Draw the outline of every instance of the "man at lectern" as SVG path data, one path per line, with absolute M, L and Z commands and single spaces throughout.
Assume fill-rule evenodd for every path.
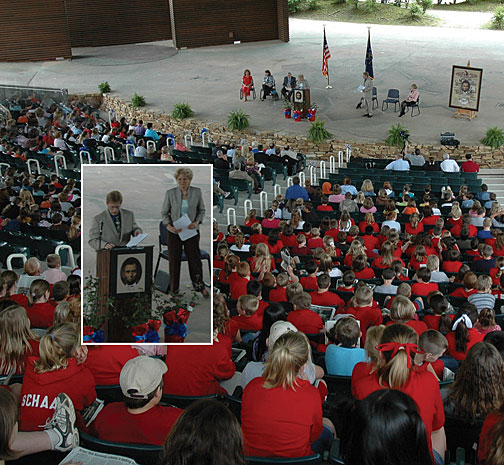
M 107 194 L 106 201 L 106 205 L 107 209 L 94 217 L 90 230 L 88 244 L 97 251 L 101 249 L 110 249 L 117 246 L 125 246 L 131 238 L 143 232 L 142 229 L 135 223 L 134 212 L 121 208 L 123 199 L 120 191 L 113 191 Z

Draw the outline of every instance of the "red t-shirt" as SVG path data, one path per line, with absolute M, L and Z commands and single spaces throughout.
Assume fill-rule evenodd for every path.
M 323 239 L 321 238 L 310 238 L 307 243 L 307 246 L 312 249 L 319 247 L 323 248 L 324 246 Z
M 428 329 L 433 329 L 439 331 L 439 324 L 441 316 L 442 315 L 425 315 L 422 320 L 426 325 L 427 325 Z M 448 317 L 453 321 L 455 315 L 451 314 L 448 314 Z
M 325 236 L 329 236 L 333 238 L 336 243 L 337 239 L 337 236 L 339 232 L 340 231 L 336 228 L 332 229 L 330 229 L 325 232 Z
M 311 310 L 305 309 L 299 309 L 289 313 L 287 317 L 287 321 L 293 324 L 298 330 L 303 332 L 306 334 L 317 334 L 324 327 L 323 322 L 320 316 L 315 312 Z
M 420 262 L 412 255 L 412 256 L 409 262 L 409 268 L 415 270 L 419 270 L 421 266 L 419 265 L 423 265 L 427 263 L 427 257 L 423 257 L 425 258 Z
M 96 385 L 115 385 L 119 384 L 119 378 L 122 368 L 127 361 L 138 356 L 138 351 L 130 346 L 124 345 L 90 345 L 86 360 L 84 364 L 92 373 L 94 377 Z
M 411 291 L 412 295 L 427 296 L 430 292 L 434 292 L 439 290 L 438 284 L 436 283 L 415 283 L 411 285 Z
M 492 282 L 493 284 L 498 286 L 500 283 L 500 277 L 496 277 L 496 274 L 501 270 L 498 268 L 492 268 L 489 272 L 490 277 L 492 278 Z
M 463 264 L 461 261 L 444 261 L 442 264 L 442 271 L 449 272 L 458 273 Z
M 435 225 L 435 224 L 440 217 L 441 216 L 435 216 L 433 215 L 429 217 L 424 217 L 421 221 L 422 224 L 425 225 Z
M 310 293 L 312 300 L 312 305 L 329 306 L 338 306 L 344 307 L 346 302 L 342 299 L 336 294 L 332 292 L 328 291 L 321 293 L 315 291 Z
M 411 235 L 416 235 L 422 232 L 424 232 L 424 223 L 423 225 L 420 221 L 414 229 L 410 222 L 405 224 L 405 232 Z
M 231 299 L 237 300 L 241 295 L 247 295 L 247 285 L 251 279 L 241 277 L 236 273 L 231 273 L 228 279 L 230 286 L 230 291 Z
M 504 416 L 496 412 L 491 412 L 493 413 L 488 414 L 484 421 L 480 434 L 479 438 L 478 451 L 478 457 L 479 463 L 484 463 L 487 457 L 488 452 L 488 448 L 490 444 L 488 435 L 491 428 L 496 424 L 504 420 Z
M 464 360 L 467 354 L 471 347 L 478 343 L 483 341 L 485 335 L 480 333 L 475 329 L 469 329 L 469 339 L 467 343 L 466 350 L 465 352 L 456 351 L 455 331 L 452 331 L 445 335 L 448 341 L 447 354 L 451 356 L 457 360 Z
M 267 245 L 270 252 L 270 254 L 275 254 L 280 253 L 284 246 L 283 242 L 280 240 L 278 240 L 275 245 L 271 245 L 268 241 Z
M 412 320 L 411 320 L 406 323 L 402 323 L 405 325 L 410 327 L 415 330 L 415 331 L 418 335 L 419 336 L 423 333 L 428 330 L 427 324 L 422 321 Z M 389 321 L 385 326 L 389 326 L 393 324 L 397 324 L 393 321 Z
M 15 294 L 8 297 L 5 297 L 5 299 L 11 300 L 22 306 L 26 308 L 28 307 L 28 300 L 26 295 L 22 294 Z
M 264 243 L 268 243 L 268 236 L 263 234 L 254 234 L 250 236 L 249 240 L 250 244 Z
M 174 423 L 183 411 L 180 408 L 156 405 L 147 411 L 142 413 L 136 414 L 130 413 L 123 402 L 113 402 L 105 406 L 94 421 L 90 427 L 90 433 L 100 439 L 113 442 L 157 445 L 162 446 Z
M 375 236 L 369 235 L 365 235 L 361 237 L 364 241 L 365 246 L 367 250 L 370 250 L 379 249 L 380 245 L 378 238 Z
M 369 224 L 365 221 L 361 221 L 359 224 L 359 231 L 362 233 L 364 233 L 367 226 L 371 226 L 373 228 L 373 232 L 376 233 L 380 232 L 379 231 L 379 224 L 376 222 Z
M 35 358 L 30 357 L 26 368 L 21 390 L 19 416 L 19 431 L 36 431 L 41 430 L 47 419 L 52 417 L 56 404 L 55 400 L 59 393 L 64 392 L 71 398 L 76 412 L 80 412 L 96 399 L 95 380 L 90 370 L 82 365 L 78 365 L 74 358 L 68 359 L 68 366 L 64 369 L 43 373 L 35 373 L 33 365 Z
M 462 227 L 462 222 L 458 223 L 459 224 L 454 225 L 450 231 L 453 237 L 454 236 L 460 236 L 460 234 Z M 469 235 L 470 237 L 478 235 L 477 234 L 477 227 L 471 224 L 467 226 L 469 230 Z
M 375 278 L 375 273 L 373 269 L 369 267 L 368 267 L 358 272 L 354 272 L 356 280 L 357 279 L 371 279 Z
M 438 381 L 429 371 L 413 369 L 406 384 L 398 390 L 410 396 L 416 403 L 421 417 L 424 422 L 426 429 L 427 440 L 430 450 L 432 450 L 431 437 L 431 433 L 438 430 L 444 426 L 444 409 Z M 385 387 L 380 385 L 377 374 L 373 374 L 354 380 L 352 376 L 352 391 L 357 400 L 361 400 L 377 390 L 387 389 L 386 382 L 382 381 Z
M 312 255 L 312 250 L 308 247 L 307 246 L 301 247 L 295 246 L 297 247 L 292 247 L 291 251 L 292 255 Z
M 317 207 L 317 211 L 333 211 L 333 208 L 331 206 L 327 205 L 320 205 L 318 206 Z
M 263 315 L 259 311 L 259 309 L 250 316 L 245 316 L 239 315 L 232 317 L 232 321 L 237 322 L 239 329 L 248 330 L 252 330 L 257 331 L 262 328 L 262 319 Z
M 287 247 L 296 247 L 298 243 L 297 240 L 297 236 L 293 234 L 289 236 L 286 236 L 282 233 L 281 232 L 280 238 L 283 244 Z
M 467 161 L 461 164 L 460 171 L 465 172 L 479 172 L 479 165 L 473 161 L 471 160 L 467 160 Z
M 307 276 L 305 277 L 301 277 L 299 280 L 300 284 L 302 285 L 305 290 L 318 289 L 317 281 L 317 277 L 311 277 Z
M 360 329 L 362 333 L 361 342 L 361 347 L 364 347 L 366 336 L 367 330 L 372 326 L 376 326 L 382 324 L 383 320 L 381 310 L 379 307 L 371 305 L 367 306 L 357 307 L 348 307 L 346 310 L 342 309 L 338 309 L 337 312 L 339 314 L 351 314 L 355 316 L 360 322 Z
M 214 341 L 212 345 L 198 346 L 184 345 L 168 346 L 165 362 L 169 370 L 164 376 L 164 386 L 163 393 L 167 394 L 191 396 L 218 394 L 226 394 L 226 390 L 219 386 L 219 381 L 230 379 L 236 371 L 235 365 L 230 358 L 226 346 L 221 342 Z
M 244 224 L 246 227 L 250 227 L 255 224 L 259 224 L 261 222 L 256 218 L 251 218 L 250 221 L 245 221 Z
M 463 287 L 458 287 L 460 288 L 457 288 L 448 295 L 456 297 L 462 297 L 467 298 L 471 295 L 475 293 L 477 293 L 477 289 L 472 289 L 468 291 Z
M 269 301 L 272 302 L 285 302 L 287 301 L 286 292 L 286 287 L 278 287 L 270 290 L 269 295 Z
M 54 312 L 56 307 L 50 302 L 46 302 L 44 303 L 36 303 L 31 306 L 28 305 L 26 308 L 28 316 L 30 320 L 31 327 L 42 328 L 48 328 L 53 325 L 54 317 Z
M 322 431 L 322 407 L 319 391 L 306 380 L 297 379 L 295 390 L 289 388 L 285 389 L 281 386 L 270 389 L 263 388 L 264 378 L 260 377 L 254 379 L 248 383 L 244 391 L 242 401 L 241 422 L 244 439 L 244 453 L 248 456 L 273 457 L 300 457 L 312 455 L 311 443 L 318 439 Z
M 372 265 L 373 268 L 382 269 L 392 268 L 392 264 L 383 264 L 383 261 L 384 257 L 382 256 L 378 256 L 373 260 Z M 399 261 L 401 262 L 403 267 L 404 267 L 404 262 L 399 258 L 394 258 L 394 261 Z
M 429 364 L 433 369 L 436 374 L 437 377 L 441 380 L 443 379 L 444 369 L 444 362 L 439 359 L 434 362 L 424 362 L 422 365 L 418 366 L 417 364 L 417 370 L 420 371 L 424 371 L 428 370 Z

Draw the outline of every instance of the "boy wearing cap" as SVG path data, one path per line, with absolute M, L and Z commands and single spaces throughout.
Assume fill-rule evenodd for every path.
M 167 371 L 167 367 L 161 360 L 141 355 L 130 360 L 123 366 L 120 376 L 120 384 L 125 402 L 116 402 L 106 405 L 93 423 L 90 428 L 91 433 L 100 439 L 114 442 L 157 445 L 163 445 L 170 430 L 183 410 L 177 408 L 158 405 L 161 399 L 163 387 L 163 376 Z

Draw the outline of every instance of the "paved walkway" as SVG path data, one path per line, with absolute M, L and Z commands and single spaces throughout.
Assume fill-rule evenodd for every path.
M 326 30 L 332 57 L 329 63 L 333 89 L 325 90 L 326 80 L 321 74 L 322 21 L 290 20 L 291 39 L 289 43 L 274 41 L 182 50 L 170 58 L 171 41 L 127 46 L 131 64 L 124 64 L 124 47 L 75 49 L 75 53 L 81 56 L 98 55 L 100 60 L 79 59 L 62 62 L 0 64 L 0 83 L 69 88 L 69 92 L 96 92 L 98 82 L 109 81 L 116 95 L 129 100 L 135 91 L 145 96 L 150 108 L 169 113 L 176 102 L 185 101 L 190 103 L 197 119 L 225 123 L 229 110 L 242 107 L 251 117 L 251 128 L 260 131 L 272 131 L 305 134 L 309 126 L 308 122 L 296 123 L 283 117 L 282 102 L 240 102 L 238 95 L 243 70 L 250 67 L 257 83 L 261 82 L 264 69 L 269 68 L 280 83 L 287 72 L 304 73 L 311 86 L 312 101 L 319 103 L 319 115 L 335 138 L 347 140 L 384 140 L 391 125 L 400 122 L 410 130 L 413 143 L 437 143 L 441 131 L 454 131 L 463 144 L 479 142 L 487 128 L 503 122 L 504 96 L 503 80 L 504 76 L 504 33 L 499 31 L 376 25 L 371 28 L 376 85 L 380 102 L 390 87 L 400 89 L 401 97 L 406 97 L 411 83 L 417 82 L 421 95 L 421 116 L 413 118 L 409 116 L 399 119 L 397 113 L 377 111 L 372 119 L 363 118 L 355 106 L 360 96 L 356 89 L 362 80 L 368 26 L 361 24 L 327 22 Z M 479 117 L 472 121 L 454 120 L 454 110 L 447 106 L 452 64 L 464 65 L 471 59 L 472 66 L 484 68 Z M 99 66 L 100 62 L 119 63 L 113 66 Z
M 494 13 L 486 12 L 454 11 L 442 11 L 434 9 L 430 9 L 425 12 L 429 15 L 440 18 L 443 22 L 440 26 L 445 27 L 454 28 L 479 29 L 491 21 Z

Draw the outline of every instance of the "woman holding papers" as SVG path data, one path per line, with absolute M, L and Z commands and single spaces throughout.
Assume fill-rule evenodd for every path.
M 180 281 L 180 270 L 182 253 L 184 249 L 188 262 L 191 279 L 195 290 L 201 292 L 206 299 L 210 295 L 203 282 L 202 265 L 200 255 L 198 227 L 205 215 L 205 209 L 201 189 L 190 186 L 193 176 L 192 170 L 188 168 L 178 168 L 174 175 L 178 186 L 167 191 L 164 200 L 162 210 L 162 221 L 168 231 L 168 247 L 170 278 L 170 292 L 178 292 Z

